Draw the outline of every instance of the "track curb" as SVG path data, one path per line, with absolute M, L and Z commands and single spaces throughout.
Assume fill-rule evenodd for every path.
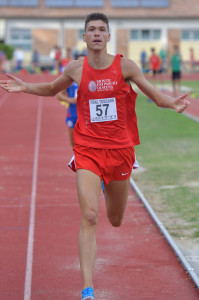
M 137 185 L 134 180 L 130 176 L 130 183 L 132 187 L 136 193 L 139 198 L 142 202 L 152 218 L 157 225 L 160 230 L 166 239 L 183 265 L 185 269 L 188 273 L 196 285 L 196 286 L 199 290 L 199 279 L 193 268 L 189 263 L 181 251 L 176 244 L 167 230 L 159 219 L 158 217 L 150 205 L 145 197 L 142 193 Z

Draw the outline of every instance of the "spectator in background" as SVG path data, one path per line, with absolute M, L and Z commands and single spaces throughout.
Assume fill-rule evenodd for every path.
M 77 98 L 77 94 L 78 86 L 76 82 L 73 82 L 72 85 L 67 88 L 67 89 L 60 92 L 57 95 L 58 100 L 62 103 L 64 103 L 68 104 L 67 107 L 66 123 L 68 127 L 70 143 L 72 147 L 74 147 L 73 136 L 73 130 L 75 126 L 77 119 L 77 104 L 76 106 Z M 72 51 L 68 51 L 68 55 L 70 55 L 68 63 L 72 60 L 71 55 L 72 55 Z M 77 56 L 77 59 L 83 59 L 85 55 L 81 55 L 81 54 Z M 72 50 L 70 48 L 66 48 L 69 50 L 69 49 Z
M 67 64 L 73 59 L 72 54 L 72 49 L 68 47 L 67 49 L 66 47 L 66 57 L 61 59 L 61 73 L 62 73 Z
M 57 75 L 58 74 L 60 73 L 61 61 L 61 51 L 60 47 L 56 46 L 55 49 L 54 64 L 54 69 Z
M 73 50 L 73 56 L 75 60 L 77 60 L 79 55 L 79 51 L 77 47 L 75 46 Z
M 188 49 L 190 50 L 190 70 L 193 71 L 195 66 L 195 60 L 194 49 L 192 48 Z
M 49 55 L 49 56 L 54 62 L 55 55 L 55 51 L 57 46 L 55 46 L 51 48 Z
M 161 64 L 160 69 L 161 73 L 165 73 L 167 69 L 167 54 L 165 49 L 163 48 L 162 48 L 159 53 L 160 61 L 161 59 Z
M 168 72 L 167 71 L 167 54 L 165 49 L 163 48 L 162 48 L 159 53 L 160 63 L 159 78 L 161 85 L 161 91 L 164 92 L 165 92 L 164 79 L 164 73 Z
M 0 73 L 4 73 L 5 71 L 5 66 L 6 58 L 5 54 L 3 50 L 0 50 Z
M 62 102 L 68 103 L 67 113 L 66 118 L 66 123 L 68 127 L 69 137 L 71 146 L 74 147 L 73 136 L 73 130 L 75 126 L 77 119 L 77 109 L 76 105 L 77 99 L 77 94 L 78 86 L 74 81 L 73 84 L 65 90 L 61 92 L 60 91 L 57 95 L 58 100 Z
M 160 69 L 161 64 L 159 56 L 156 53 L 155 48 L 151 48 L 150 65 L 150 66 L 152 73 L 152 82 L 154 87 L 156 86 L 157 76 L 158 73 L 159 75 Z
M 14 56 L 16 63 L 16 67 L 15 71 L 18 72 L 20 72 L 22 70 L 22 66 L 24 58 L 24 52 L 22 48 L 20 47 L 18 48 L 14 51 Z
M 87 49 L 85 49 L 87 48 L 83 49 L 82 54 L 82 56 L 87 56 Z M 81 57 L 81 54 L 80 55 Z
M 142 72 L 145 73 L 145 70 L 147 62 L 147 55 L 146 50 L 143 49 L 140 54 L 141 64 Z
M 173 48 L 173 50 L 171 58 L 171 63 L 172 77 L 173 95 L 175 97 L 179 96 L 181 91 L 181 67 L 182 61 L 178 45 L 175 45 Z
M 36 49 L 33 51 L 32 58 L 32 62 L 33 72 L 37 72 L 37 70 L 39 67 L 39 53 Z

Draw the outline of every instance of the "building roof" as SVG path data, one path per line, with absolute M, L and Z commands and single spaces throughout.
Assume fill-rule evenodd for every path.
M 3 18 L 44 18 L 84 18 L 88 14 L 95 11 L 105 13 L 110 18 L 146 18 L 159 19 L 182 18 L 190 19 L 199 17 L 199 0 L 134 0 L 126 0 L 120 1 L 116 0 L 97 0 L 93 1 L 89 0 L 67 0 L 70 5 L 66 7 L 57 7 L 52 3 L 61 3 L 61 1 L 51 0 L 32 0 L 32 2 L 37 4 L 30 7 L 14 5 L 16 6 L 5 6 L 6 3 L 10 3 L 12 1 L 4 0 L 0 0 L 0 17 Z M 94 3 L 97 1 L 98 4 L 92 4 L 97 7 L 90 7 L 90 3 Z M 156 7 L 160 6 L 162 1 L 163 7 Z M 25 4 L 26 0 L 20 2 Z M 150 5 L 154 5 L 154 7 L 149 7 Z M 14 4 L 16 0 L 12 0 Z

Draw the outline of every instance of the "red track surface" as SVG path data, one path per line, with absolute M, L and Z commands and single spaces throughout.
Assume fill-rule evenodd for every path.
M 0 258 L 0 299 L 7 300 L 13 300 L 24 299 L 24 293 L 25 277 L 31 273 L 31 279 L 27 285 L 30 291 L 32 300 L 75 300 L 81 299 L 80 292 L 82 287 L 79 269 L 77 245 L 77 239 L 80 222 L 80 214 L 75 187 L 75 175 L 66 165 L 72 154 L 72 150 L 69 144 L 66 127 L 64 123 L 65 115 L 65 109 L 53 98 L 46 99 L 24 94 L 5 94 L 0 90 L 0 134 L 1 138 L 0 151 Z M 199 294 L 192 281 L 188 276 L 165 239 L 161 234 L 145 209 L 132 190 L 130 190 L 127 210 L 123 226 L 119 228 L 110 227 L 106 217 L 103 195 L 100 200 L 99 225 L 97 230 L 98 254 L 94 281 L 96 300 L 126 300 L 192 300 L 199 299 Z M 31 269 L 27 270 L 27 250 L 31 210 L 31 202 L 35 198 L 35 213 L 33 222 L 34 238 L 33 258 Z M 33 172 L 37 162 L 35 158 L 35 143 L 39 127 L 40 138 L 37 173 Z M 26 79 L 41 80 L 40 76 Z M 42 81 L 51 79 L 47 76 L 41 78 Z M 38 109 L 41 113 L 41 119 L 38 119 Z M 35 173 L 37 181 L 33 180 Z
M 199 99 L 189 99 L 190 103 L 189 107 L 187 108 L 185 112 L 186 114 L 191 116 L 195 118 L 199 121 Z

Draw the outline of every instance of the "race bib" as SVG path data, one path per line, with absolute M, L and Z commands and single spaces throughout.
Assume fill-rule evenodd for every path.
M 90 112 L 91 122 L 103 122 L 117 120 L 117 114 L 116 99 L 114 98 L 107 98 L 103 99 L 95 99 L 89 100 Z

